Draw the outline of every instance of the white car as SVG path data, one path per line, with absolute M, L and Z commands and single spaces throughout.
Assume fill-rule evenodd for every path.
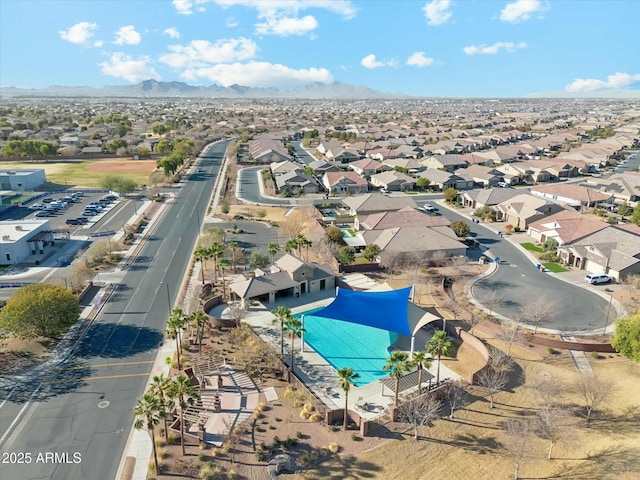
M 44 204 L 38 203 L 37 203 L 27 207 L 31 210 L 41 210 L 45 208 Z
M 613 278 L 611 276 L 604 274 L 587 274 L 585 277 L 585 281 L 593 285 L 600 284 L 602 284 L 612 282 Z
M 423 207 L 424 210 L 428 212 L 435 212 L 436 210 L 436 208 L 429 204 L 425 204 Z

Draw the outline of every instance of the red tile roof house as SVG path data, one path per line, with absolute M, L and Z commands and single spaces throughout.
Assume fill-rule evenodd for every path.
M 380 162 L 376 160 L 370 159 L 365 159 L 348 164 L 350 165 L 348 167 L 359 175 L 364 177 L 373 175 L 389 168 Z
M 528 230 L 528 234 L 534 241 L 542 243 L 551 237 L 556 240 L 560 246 L 567 244 L 571 244 L 592 234 L 608 227 L 608 225 L 602 221 L 590 219 L 576 212 L 569 210 L 564 210 L 531 224 Z
M 368 184 L 367 180 L 361 177 L 356 172 L 326 172 L 322 178 L 322 183 L 328 191 L 333 194 L 343 195 L 347 194 L 352 195 L 356 195 L 360 193 L 366 193 L 368 190 Z
M 575 208 L 589 207 L 595 207 L 602 203 L 613 204 L 614 198 L 612 194 L 602 193 L 594 189 L 571 184 L 560 183 L 562 184 L 542 185 L 534 186 L 531 190 L 532 195 L 547 199 L 557 203 L 569 205 Z
M 496 214 L 497 221 L 503 221 L 523 231 L 527 230 L 528 226 L 532 223 L 563 210 L 563 207 L 541 198 L 535 197 L 527 193 L 522 194 L 505 201 L 494 207 Z

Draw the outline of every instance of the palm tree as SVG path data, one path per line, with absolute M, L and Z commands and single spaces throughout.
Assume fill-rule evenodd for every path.
M 170 383 L 169 379 L 162 374 L 153 376 L 150 386 L 149 393 L 153 395 L 159 403 L 160 411 L 160 417 L 163 418 L 164 424 L 164 432 L 165 442 L 168 438 L 168 431 L 167 418 L 168 414 L 167 409 L 169 405 L 169 398 L 168 391 Z
M 236 272 L 236 263 L 237 259 L 236 254 L 236 250 L 238 246 L 237 242 L 232 242 L 229 245 L 229 249 L 231 250 L 230 261 L 233 269 L 234 275 Z
M 201 262 L 201 279 L 203 286 L 205 283 L 205 276 L 204 274 L 205 266 L 204 261 L 210 257 L 209 249 L 204 247 L 200 246 L 195 249 L 193 254 L 195 262 Z
M 213 258 L 214 262 L 214 283 L 217 283 L 218 263 L 219 260 L 222 256 L 224 251 L 223 245 L 217 242 L 214 242 L 209 249 L 210 258 Z
M 297 244 L 300 253 L 300 257 L 302 257 L 301 252 L 302 247 L 305 247 L 306 251 L 306 261 L 308 261 L 308 253 L 309 247 L 313 246 L 313 242 L 307 239 L 304 235 L 300 234 L 296 237 Z
M 180 307 L 176 307 L 172 310 L 167 323 L 165 333 L 167 337 L 176 341 L 176 345 L 178 368 L 180 371 L 181 367 L 181 350 L 180 333 L 182 329 L 184 329 L 186 321 L 185 315 L 183 311 Z
M 145 393 L 142 397 L 138 398 L 136 406 L 134 408 L 134 414 L 138 417 L 143 417 L 137 419 L 134 424 L 134 428 L 138 430 L 146 427 L 151 434 L 153 454 L 156 474 L 159 474 L 159 466 L 156 448 L 155 437 L 155 426 L 158 425 L 160 417 L 159 413 L 160 409 L 158 402 L 155 396 L 150 393 Z
M 434 334 L 430 341 L 426 344 L 426 350 L 427 352 L 437 356 L 438 363 L 437 367 L 436 384 L 437 386 L 439 384 L 440 372 L 441 356 L 443 355 L 447 356 L 453 346 L 453 343 L 448 336 L 446 332 L 442 330 L 437 330 Z
M 309 242 L 308 241 L 304 235 L 300 233 L 293 239 L 295 241 L 298 254 L 299 257 L 302 258 L 302 248 L 305 244 L 305 242 Z
M 274 257 L 276 253 L 280 251 L 280 246 L 275 242 L 270 242 L 267 246 L 267 250 L 270 255 L 271 255 L 271 260 L 272 266 L 274 263 Z
M 191 323 L 195 326 L 196 330 L 196 336 L 198 343 L 198 351 L 200 354 L 203 339 L 204 335 L 204 330 L 205 326 L 211 326 L 210 320 L 206 313 L 201 309 L 199 309 L 192 314 L 189 319 Z
M 409 370 L 410 366 L 407 353 L 400 351 L 393 351 L 391 356 L 386 358 L 387 363 L 383 366 L 383 370 L 388 371 L 390 376 L 395 378 L 395 387 L 394 406 L 398 406 L 399 386 L 399 382 L 404 373 Z
M 284 358 L 284 325 L 285 319 L 291 316 L 291 310 L 284 306 L 280 306 L 271 312 L 274 316 L 273 323 L 279 322 L 280 326 L 280 354 L 281 358 Z
M 285 251 L 290 254 L 294 252 L 297 248 L 297 243 L 295 239 L 290 239 L 285 243 L 284 248 Z
M 423 351 L 419 351 L 413 353 L 413 358 L 410 363 L 418 368 L 418 394 L 420 394 L 422 389 L 423 370 L 431 367 L 432 359 L 429 357 L 427 357 L 427 352 Z
M 226 295 L 226 290 L 225 275 L 224 273 L 226 269 L 229 265 L 229 261 L 230 260 L 225 257 L 220 257 L 218 260 L 218 267 L 220 270 L 222 278 L 223 296 L 223 300 L 225 299 Z
M 191 385 L 190 380 L 186 375 L 178 375 L 170 385 L 169 390 L 169 397 L 176 400 L 180 409 L 180 431 L 182 454 L 185 457 L 184 434 L 184 411 L 190 406 L 192 406 L 199 397 L 193 385 Z
M 345 394 L 345 401 L 344 414 L 343 427 L 345 431 L 347 429 L 348 419 L 347 411 L 348 409 L 348 396 L 351 386 L 355 386 L 355 382 L 360 376 L 358 372 L 354 372 L 352 368 L 340 368 L 337 372 L 341 382 L 341 386 Z
M 285 322 L 284 329 L 289 332 L 289 337 L 291 341 L 290 360 L 290 367 L 292 373 L 294 369 L 294 364 L 295 338 L 300 338 L 304 329 L 301 320 L 297 317 L 289 315 L 289 316 L 285 318 Z

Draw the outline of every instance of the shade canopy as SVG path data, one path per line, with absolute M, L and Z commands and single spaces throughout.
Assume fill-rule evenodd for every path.
M 407 312 L 411 287 L 407 287 L 402 289 L 386 291 L 357 291 L 338 289 L 338 293 L 333 302 L 326 307 L 312 314 L 314 316 L 334 319 L 386 330 L 407 336 L 411 336 Z

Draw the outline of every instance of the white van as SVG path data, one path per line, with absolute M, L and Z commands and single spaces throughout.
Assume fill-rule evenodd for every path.
M 589 274 L 585 276 L 585 281 L 593 285 L 598 284 L 608 283 L 612 281 L 612 279 L 609 275 L 603 274 Z

